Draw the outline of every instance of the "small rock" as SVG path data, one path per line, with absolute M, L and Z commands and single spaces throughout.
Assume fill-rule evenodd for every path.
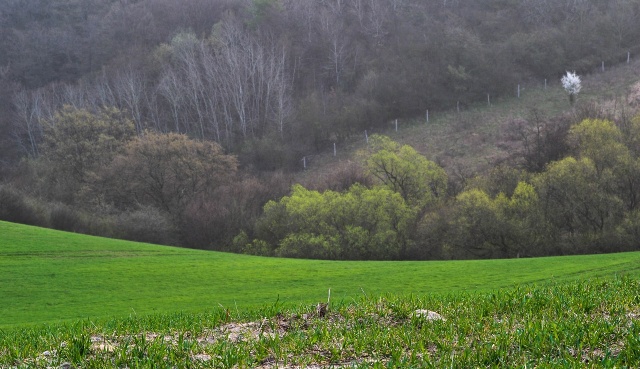
M 437 320 L 446 321 L 446 319 L 436 312 L 430 311 L 431 310 L 419 309 L 414 312 L 414 316 L 423 318 L 428 321 L 435 321 Z
M 59 367 L 59 369 L 73 369 L 73 367 L 71 363 L 66 362 L 62 363 Z
M 193 358 L 194 360 L 205 361 L 209 361 L 213 358 L 210 355 L 206 354 L 196 354 L 198 355 L 194 355 Z
M 41 354 L 46 357 L 47 357 L 51 356 L 51 352 L 47 350 L 48 351 L 45 351 Z
M 92 346 L 92 349 L 95 351 L 108 352 L 114 352 L 116 348 L 116 347 L 108 343 L 99 343 L 101 344 L 96 344 Z

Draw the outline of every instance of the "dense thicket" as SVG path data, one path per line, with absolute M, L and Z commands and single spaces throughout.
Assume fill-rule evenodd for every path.
M 455 0 L 432 2 L 409 0 L 188 0 L 146 0 L 132 1 L 90 0 L 21 1 L 11 0 L 0 3 L 0 46 L 2 129 L 9 142 L 3 155 L 20 153 L 38 156 L 35 146 L 42 138 L 42 124 L 65 104 L 94 111 L 102 107 L 116 107 L 129 115 L 139 133 L 146 129 L 210 139 L 241 155 L 243 162 L 259 169 L 287 168 L 298 162 L 291 153 L 312 151 L 329 140 L 339 140 L 355 132 L 385 123 L 388 119 L 424 114 L 425 109 L 449 108 L 458 102 L 469 103 L 490 94 L 513 93 L 516 84 L 530 79 L 556 78 L 567 69 L 581 72 L 626 58 L 628 50 L 636 54 L 640 37 L 640 2 L 635 0 L 596 1 L 553 1 Z M 275 159 L 262 160 L 266 154 Z
M 488 175 L 478 178 L 460 193 L 450 197 L 443 196 L 437 201 L 416 201 L 416 199 L 434 199 L 436 194 L 444 194 L 446 189 L 433 184 L 446 182 L 444 171 L 418 154 L 402 157 L 394 154 L 412 150 L 407 146 L 394 146 L 387 138 L 375 138 L 386 144 L 365 156 L 363 164 L 373 176 L 380 176 L 382 186 L 371 186 L 369 191 L 389 191 L 397 196 L 395 200 L 382 194 L 374 195 L 380 203 L 369 201 L 363 196 L 354 198 L 353 193 L 366 194 L 358 184 L 340 194 L 332 191 L 318 192 L 295 187 L 292 196 L 268 203 L 258 223 L 257 239 L 246 243 L 245 251 L 260 254 L 318 258 L 403 259 L 528 257 L 532 256 L 636 250 L 640 248 L 640 202 L 640 159 L 637 146 L 640 141 L 640 115 L 633 119 L 618 123 L 603 119 L 586 119 L 572 126 L 566 137 L 570 147 L 570 154 L 557 161 L 551 161 L 537 174 L 513 168 L 498 168 Z M 410 197 L 399 184 L 423 184 Z
M 364 130 L 375 130 L 395 118 L 422 116 L 426 110 L 446 109 L 503 94 L 512 94 L 517 83 L 558 79 L 567 69 L 582 73 L 640 52 L 640 0 L 521 0 L 449 0 L 441 1 L 401 0 L 7 0 L 0 3 L 0 173 L 5 184 L 0 190 L 0 216 L 74 231 L 186 246 L 272 254 L 340 258 L 398 258 L 499 257 L 602 250 L 598 245 L 616 235 L 619 248 L 628 248 L 638 227 L 637 144 L 627 140 L 637 128 L 628 118 L 607 129 L 603 123 L 570 127 L 581 120 L 562 118 L 512 128 L 525 150 L 518 170 L 502 169 L 467 186 L 448 186 L 444 170 L 412 149 L 378 136 L 359 160 L 310 184 L 322 200 L 352 215 L 340 220 L 317 219 L 329 225 L 321 231 L 300 225 L 292 232 L 265 227 L 273 217 L 301 217 L 282 204 L 303 194 L 301 189 L 282 200 L 293 184 L 286 173 L 301 166 L 299 158 Z M 398 218 L 391 220 L 364 208 L 383 209 L 371 197 L 373 193 L 386 201 Z M 596 151 L 604 144 L 616 153 Z M 598 196 L 579 197 L 584 191 Z

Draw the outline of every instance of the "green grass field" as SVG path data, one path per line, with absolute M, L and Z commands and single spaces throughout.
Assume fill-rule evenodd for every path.
M 284 306 L 294 307 L 326 300 L 329 288 L 334 302 L 350 302 L 365 296 L 377 296 L 387 293 L 402 295 L 448 294 L 465 291 L 488 291 L 521 285 L 626 275 L 636 277 L 640 275 L 640 253 L 626 253 L 605 255 L 482 261 L 389 262 L 344 262 L 266 258 L 166 247 L 93 237 L 8 223 L 0 223 L 0 328 L 77 320 L 177 312 L 202 312 L 223 307 L 233 310 L 254 309 L 278 303 Z
M 543 286 L 524 286 L 485 292 L 462 292 L 444 295 L 363 297 L 348 303 L 331 303 L 325 313 L 319 313 L 312 305 L 289 309 L 273 305 L 264 309 L 239 313 L 218 309 L 202 314 L 180 313 L 101 320 L 83 320 L 72 323 L 0 330 L 0 368 L 257 368 L 262 369 L 379 368 L 637 368 L 640 364 L 640 285 L 637 278 L 624 277 L 600 280 L 554 283 Z M 436 312 L 435 321 L 416 313 L 425 309 Z

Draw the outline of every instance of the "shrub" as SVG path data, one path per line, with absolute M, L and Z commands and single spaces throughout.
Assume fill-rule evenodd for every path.
M 294 170 L 301 167 L 300 159 L 302 155 L 291 147 L 278 136 L 268 136 L 261 138 L 248 141 L 243 145 L 239 160 L 245 165 L 259 171 Z
M 255 223 L 262 212 L 262 208 L 268 201 L 281 197 L 288 191 L 289 181 L 285 175 L 275 174 L 261 178 L 249 177 L 232 184 L 221 186 L 208 196 L 202 196 L 188 205 L 180 220 L 180 227 L 183 245 L 190 247 L 240 252 L 244 247 L 237 247 L 232 238 L 242 232 L 252 234 Z
M 335 250 L 340 248 L 336 238 L 327 236 L 307 233 L 290 234 L 281 241 L 280 246 L 276 251 L 276 255 L 279 257 L 302 258 L 325 259 L 336 259 Z
M 338 163 L 326 172 L 314 172 L 316 175 L 312 177 L 308 177 L 305 183 L 305 187 L 315 190 L 320 191 L 330 190 L 335 191 L 345 191 L 355 184 L 360 184 L 364 186 L 369 187 L 373 185 L 373 179 L 365 173 L 363 168 L 358 163 L 350 161 Z
M 617 233 L 619 240 L 618 242 L 623 250 L 635 251 L 640 250 L 640 210 L 636 210 L 626 214 L 625 218 L 617 228 Z
M 32 204 L 25 196 L 9 186 L 3 185 L 0 188 L 0 220 L 31 225 L 41 226 L 45 226 L 46 222 L 45 218 L 35 205 Z
M 134 211 L 122 213 L 118 215 L 115 223 L 116 227 L 115 231 L 119 238 L 134 241 L 168 245 L 176 244 L 175 227 L 165 214 L 153 207 L 148 206 Z
M 91 228 L 87 219 L 79 212 L 66 205 L 57 203 L 51 205 L 51 209 L 49 213 L 50 224 L 52 228 L 64 231 L 80 233 L 88 233 Z
M 284 256 L 327 259 L 393 259 L 404 258 L 409 244 L 409 238 L 416 215 L 416 211 L 408 205 L 400 195 L 383 186 L 379 186 L 369 189 L 359 185 L 354 185 L 346 192 L 342 193 L 331 191 L 320 192 L 308 190 L 299 185 L 295 185 L 291 196 L 284 197 L 279 202 L 271 201 L 265 205 L 264 213 L 258 222 L 258 237 L 272 246 L 278 255 Z

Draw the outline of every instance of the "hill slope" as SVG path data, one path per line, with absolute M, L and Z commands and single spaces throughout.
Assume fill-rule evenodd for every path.
M 74 234 L 9 223 L 0 222 L 0 327 L 15 326 L 34 323 L 51 323 L 73 319 L 183 311 L 204 311 L 222 306 L 234 309 L 259 307 L 279 302 L 289 306 L 326 300 L 330 288 L 333 301 L 351 301 L 364 293 L 370 296 L 387 293 L 423 295 L 429 293 L 449 293 L 463 291 L 485 291 L 522 284 L 624 275 L 640 276 L 640 253 L 625 253 L 608 255 L 481 261 L 409 262 L 344 262 L 266 258 L 157 246 Z
M 584 112 L 591 112 L 596 107 L 609 116 L 633 115 L 640 105 L 640 61 L 634 61 L 627 64 L 619 64 L 603 72 L 598 71 L 582 76 L 583 88 L 575 105 L 571 107 L 568 97 L 559 80 L 540 81 L 529 81 L 522 84 L 520 97 L 516 96 L 516 85 L 512 96 L 505 96 L 498 99 L 490 97 L 490 106 L 486 100 L 462 107 L 459 112 L 454 105 L 447 111 L 430 111 L 428 124 L 423 116 L 415 119 L 399 120 L 397 133 L 395 129 L 395 122 L 389 122 L 387 129 L 376 132 L 389 136 L 401 144 L 408 144 L 431 160 L 438 162 L 453 176 L 468 176 L 485 171 L 504 159 L 514 155 L 514 150 L 520 149 L 520 143 L 507 138 L 509 128 L 518 121 L 539 119 L 543 120 L 562 115 L 580 115 Z M 326 151 L 307 158 L 307 170 L 299 175 L 299 180 L 310 182 L 327 175 L 338 161 L 354 160 L 354 153 L 366 146 L 364 131 L 362 135 L 338 146 L 337 157 L 333 157 L 333 147 L 327 147 Z

